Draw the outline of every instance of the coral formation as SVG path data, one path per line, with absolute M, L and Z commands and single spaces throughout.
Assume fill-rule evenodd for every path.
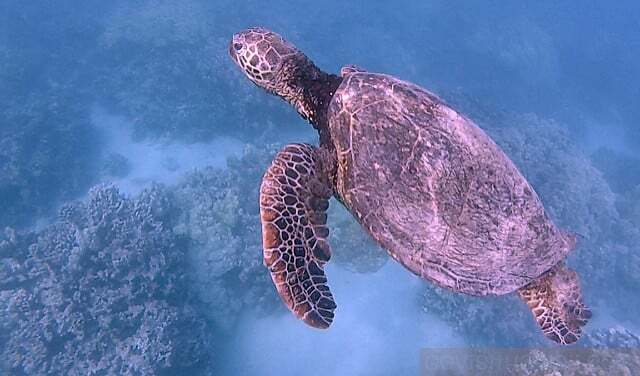
M 543 352 L 539 350 L 531 350 L 525 360 L 513 368 L 512 374 L 530 375 L 567 376 L 594 375 L 600 376 L 615 375 L 633 375 L 637 369 L 640 369 L 640 352 L 629 349 L 600 349 L 598 350 L 578 350 L 573 352 L 565 350 L 556 353 L 548 352 Z
M 199 366 L 207 359 L 205 324 L 190 301 L 184 274 L 185 243 L 171 232 L 172 204 L 160 188 L 149 189 L 135 199 L 125 199 L 114 187 L 96 187 L 85 201 L 63 206 L 59 221 L 38 233 L 17 234 L 10 229 L 0 244 L 0 346 L 0 367 L 10 374 L 23 375 L 78 374 L 157 374 L 168 371 L 184 372 Z
M 618 326 L 607 329 L 599 329 L 587 334 L 580 345 L 584 347 L 607 348 L 631 348 L 640 349 L 640 337 L 622 326 Z
M 258 197 L 261 178 L 275 151 L 274 146 L 261 149 L 248 147 L 241 159 L 233 158 L 229 160 L 227 169 L 208 168 L 188 174 L 183 181 L 173 189 L 176 205 L 182 211 L 174 231 L 190 239 L 188 259 L 191 270 L 190 275 L 198 296 L 207 307 L 206 311 L 219 327 L 229 330 L 236 323 L 241 313 L 251 309 L 268 311 L 274 307 L 278 299 L 268 274 L 264 268 L 262 261 L 261 229 L 259 216 Z

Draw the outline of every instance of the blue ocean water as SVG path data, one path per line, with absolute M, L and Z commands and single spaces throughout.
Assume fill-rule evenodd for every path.
M 317 133 L 286 103 L 249 83 L 227 55 L 231 35 L 250 26 L 265 26 L 285 36 L 325 71 L 336 73 L 346 64 L 355 64 L 370 71 L 390 74 L 428 89 L 471 118 L 501 146 L 535 188 L 554 222 L 579 236 L 578 246 L 567 261 L 580 275 L 586 301 L 595 313 L 578 345 L 614 347 L 640 347 L 640 45 L 640 6 L 635 1 L 549 1 L 512 3 L 500 1 L 332 1 L 318 2 L 199 0 L 31 1 L 1 0 L 0 13 L 0 374 L 15 375 L 366 375 L 419 374 L 421 353 L 424 348 L 473 347 L 553 347 L 541 334 L 527 308 L 515 295 L 475 298 L 440 289 L 412 275 L 380 250 L 340 204 L 332 199 L 328 218 L 333 255 L 325 270 L 338 305 L 334 324 L 326 332 L 310 328 L 292 316 L 281 302 L 262 263 L 258 194 L 261 177 L 276 152 L 289 142 L 318 142 Z

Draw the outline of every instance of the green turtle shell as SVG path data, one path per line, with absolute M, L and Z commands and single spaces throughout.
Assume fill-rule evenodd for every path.
M 505 153 L 474 123 L 449 107 L 435 95 L 415 85 L 387 75 L 364 72 L 357 69 L 345 69 L 343 81 L 330 102 L 328 113 L 329 127 L 337 158 L 336 194 L 377 242 L 389 251 L 392 257 L 414 273 L 441 286 L 472 295 L 502 294 L 511 292 L 529 283 L 564 259 L 575 245 L 575 238 L 557 228 L 547 215 L 537 194 Z

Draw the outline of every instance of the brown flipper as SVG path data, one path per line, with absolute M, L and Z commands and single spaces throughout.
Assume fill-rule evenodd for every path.
M 582 328 L 592 316 L 591 312 L 583 303 L 579 280 L 576 272 L 568 268 L 564 263 L 560 263 L 528 285 L 518 290 L 519 295 L 527 304 L 531 310 L 539 326 L 544 333 L 546 337 L 560 344 L 571 344 L 576 342 L 582 334 Z
M 283 301 L 295 315 L 309 325 L 318 328 L 327 328 L 333 320 L 336 305 L 329 289 L 322 266 L 329 260 L 331 253 L 327 239 L 326 212 L 332 192 L 328 185 L 321 159 L 314 147 L 304 144 L 290 144 L 280 151 L 263 177 L 260 193 L 260 204 L 263 239 L 264 261 L 270 272 L 273 281 Z

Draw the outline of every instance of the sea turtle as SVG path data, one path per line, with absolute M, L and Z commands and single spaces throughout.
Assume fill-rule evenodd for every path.
M 263 28 L 250 28 L 234 35 L 229 46 L 230 55 L 253 83 L 289 102 L 319 133 L 319 145 L 289 144 L 279 152 L 263 177 L 260 194 L 264 262 L 283 301 L 296 316 L 313 327 L 326 328 L 332 323 L 336 304 L 328 286 L 323 267 L 331 255 L 326 224 L 328 201 L 332 195 L 350 211 L 364 228 L 392 257 L 418 276 L 454 291 L 477 296 L 498 295 L 515 292 L 527 303 L 541 329 L 547 337 L 561 344 L 576 343 L 591 313 L 584 304 L 576 272 L 566 266 L 564 260 L 576 243 L 574 236 L 557 228 L 547 215 L 537 194 L 512 162 L 488 135 L 470 120 L 421 87 L 386 74 L 372 73 L 351 65 L 342 68 L 339 76 L 323 72 L 304 54 L 278 34 Z

